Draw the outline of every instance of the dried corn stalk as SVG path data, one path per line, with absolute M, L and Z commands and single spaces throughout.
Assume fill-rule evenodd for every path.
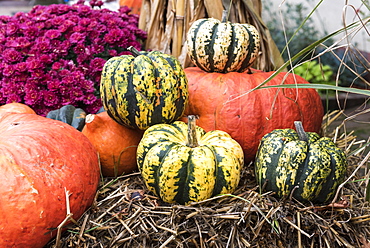
M 230 9 L 228 21 L 239 23 L 248 23 L 254 25 L 260 33 L 261 37 L 261 54 L 252 67 L 265 71 L 271 71 L 283 64 L 282 58 L 274 42 L 271 37 L 268 29 L 265 25 L 261 17 L 262 5 L 260 0 L 236 0 L 232 1 L 228 0 L 143 0 L 142 5 L 139 23 L 139 28 L 146 31 L 148 35 L 145 45 L 145 49 L 156 50 L 175 56 L 180 60 L 184 67 L 189 67 L 191 63 L 186 53 L 186 46 L 184 46 L 188 29 L 194 21 L 203 18 L 208 18 L 212 17 L 221 20 L 222 12 L 225 9 Z

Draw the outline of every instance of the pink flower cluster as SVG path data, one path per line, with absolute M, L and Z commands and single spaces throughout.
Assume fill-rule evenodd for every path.
M 58 4 L 46 6 L 36 6 L 28 13 L 18 13 L 13 16 L 0 16 L 0 105 L 13 102 L 21 102 L 31 106 L 39 115 L 45 115 L 50 111 L 59 108 L 64 105 L 70 104 L 83 109 L 88 113 L 95 113 L 101 106 L 101 101 L 99 97 L 99 87 L 101 74 L 104 63 L 113 56 L 128 54 L 127 47 L 132 46 L 141 51 L 142 42 L 146 37 L 146 33 L 138 28 L 138 16 L 130 13 L 130 8 L 122 7 L 117 11 L 95 8 L 101 6 L 101 1 L 90 1 L 91 7 L 81 1 L 74 5 Z

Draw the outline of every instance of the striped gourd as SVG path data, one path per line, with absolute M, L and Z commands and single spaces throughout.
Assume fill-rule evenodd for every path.
M 318 133 L 305 132 L 300 122 L 295 123 L 297 132 L 292 129 L 277 129 L 265 135 L 262 139 L 256 156 L 255 165 L 256 177 L 260 186 L 265 192 L 270 191 L 275 192 L 278 198 L 293 197 L 301 202 L 324 203 L 330 201 L 334 196 L 339 185 L 343 182 L 347 165 L 346 157 L 343 151 L 335 145 L 331 139 L 327 137 L 319 137 Z
M 122 125 L 132 128 L 144 130 L 152 125 L 162 123 L 170 123 L 178 119 L 182 116 L 188 101 L 188 89 L 187 80 L 180 62 L 175 57 L 157 51 L 145 52 L 139 52 L 131 47 L 130 50 L 134 55 L 124 55 L 111 58 L 104 65 L 101 78 L 100 91 L 103 105 L 109 116 Z
M 260 36 L 256 28 L 249 24 L 232 23 L 225 20 L 225 14 L 222 22 L 213 18 L 199 19 L 192 24 L 188 31 L 186 44 L 187 48 L 187 52 L 192 62 L 198 67 L 207 72 L 216 72 L 225 73 L 234 71 L 235 72 L 244 72 L 250 67 L 258 55 L 260 46 Z
M 207 199 L 218 194 L 232 193 L 239 183 L 241 170 L 243 165 L 243 152 L 240 145 L 225 132 L 221 131 L 212 131 L 207 133 L 199 127 L 195 127 L 195 116 L 189 116 L 189 121 L 188 125 L 181 121 L 177 121 L 171 124 L 160 124 L 152 126 L 146 130 L 143 137 L 138 146 L 137 153 L 137 163 L 146 184 L 147 188 L 161 198 L 164 202 L 173 203 L 186 204 L 190 202 L 196 202 Z

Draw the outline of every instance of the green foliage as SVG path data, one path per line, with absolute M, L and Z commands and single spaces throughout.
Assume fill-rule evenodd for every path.
M 318 62 L 316 61 L 307 61 L 299 66 L 294 68 L 294 73 L 306 79 L 308 82 L 313 83 L 324 83 L 328 84 L 335 85 L 335 82 L 331 80 L 331 78 L 333 74 L 333 72 L 330 66 L 326 65 L 318 64 Z
M 263 0 L 263 4 L 264 10 L 268 16 L 266 23 L 273 38 L 278 48 L 282 53 L 283 61 L 288 61 L 290 57 L 289 54 L 292 56 L 298 53 L 306 47 L 320 39 L 319 35 L 320 33 L 312 19 L 307 19 L 307 8 L 302 3 L 294 4 L 286 2 L 284 4 L 285 8 L 281 9 L 280 13 L 275 9 L 270 6 L 274 6 L 272 0 Z M 290 39 L 289 46 L 286 45 Z M 288 46 L 290 50 L 286 50 Z
M 289 61 L 287 68 L 290 69 L 303 61 L 314 57 L 319 58 L 322 64 L 330 66 L 332 70 L 333 76 L 339 78 L 338 85 L 346 87 L 368 88 L 365 82 L 359 77 L 369 77 L 369 70 L 368 66 L 369 62 L 365 58 L 368 56 L 349 44 L 348 47 L 341 47 L 334 46 L 330 48 L 330 52 L 324 52 L 327 47 L 332 46 L 335 36 L 341 33 L 342 29 L 327 35 L 325 30 L 319 30 L 325 26 L 323 22 L 322 25 L 316 25 L 311 17 L 323 0 L 320 1 L 311 11 L 302 3 L 292 3 L 284 2 L 284 6 L 278 9 L 273 7 L 274 5 L 272 0 L 263 0 L 263 6 L 265 21 L 273 38 L 285 61 Z M 346 33 L 357 26 L 368 22 L 369 17 L 365 17 L 366 13 L 362 9 L 358 16 L 363 19 L 358 24 L 354 23 L 346 26 Z M 369 10 L 369 0 L 363 0 L 364 8 Z M 329 85 L 333 85 L 332 81 Z
M 302 77 L 311 83 L 316 84 L 336 85 L 336 81 L 332 79 L 333 73 L 332 68 L 328 65 L 324 65 L 320 64 L 315 60 L 311 61 L 308 61 L 294 68 L 294 73 Z M 334 91 L 329 91 L 324 89 L 318 89 L 319 93 L 325 94 L 329 93 L 330 94 L 334 94 Z

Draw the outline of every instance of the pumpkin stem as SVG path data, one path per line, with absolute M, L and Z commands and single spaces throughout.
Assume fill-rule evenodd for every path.
M 303 141 L 308 142 L 308 136 L 304 129 L 301 121 L 294 121 L 294 123 L 299 139 L 299 140 Z
M 197 137 L 196 132 L 196 117 L 193 115 L 189 115 L 188 118 L 188 143 L 187 145 L 192 148 L 197 147 L 198 145 Z
M 135 47 L 131 46 L 126 49 L 131 52 L 133 55 L 134 56 L 136 57 L 140 55 L 140 53 Z
M 228 20 L 228 16 L 229 18 L 231 8 L 233 3 L 233 0 L 231 0 L 229 6 L 228 5 L 228 10 L 223 10 L 221 20 L 222 23 L 226 23 Z
M 226 23 L 228 19 L 228 11 L 227 10 L 223 10 L 222 15 L 221 23 L 222 21 L 222 23 Z

